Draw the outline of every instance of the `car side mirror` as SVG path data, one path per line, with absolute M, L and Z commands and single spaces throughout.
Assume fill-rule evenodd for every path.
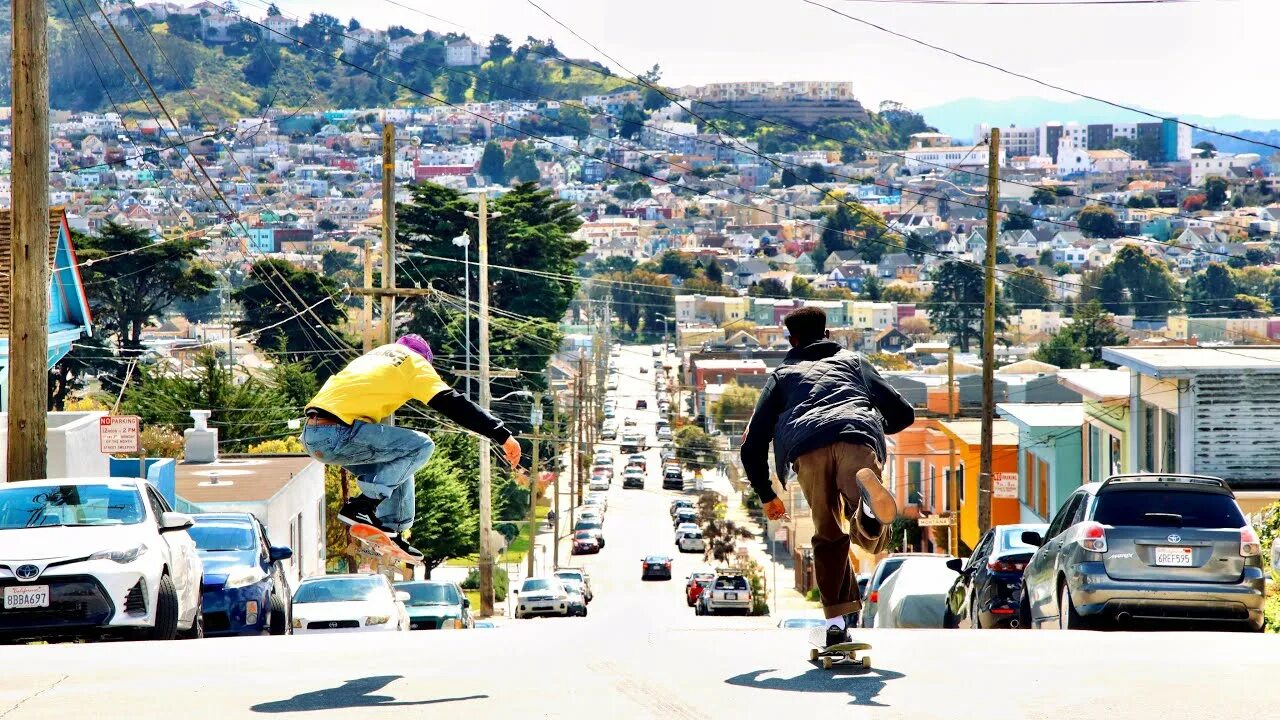
M 471 604 L 469 599 L 467 598 L 463 598 L 462 602 L 462 606 L 465 610 L 466 609 L 470 608 Z
M 519 590 L 517 589 L 512 590 L 512 592 L 514 595 L 518 595 L 519 594 Z
M 1044 540 L 1040 533 L 1036 531 L 1023 531 L 1021 535 L 1021 539 L 1023 543 L 1036 547 L 1043 546 Z
M 957 573 L 962 573 L 962 559 L 954 558 L 947 561 L 945 564 L 947 568 Z
M 293 554 L 292 549 L 288 547 L 273 546 L 268 549 L 269 560 L 273 562 L 286 560 L 292 558 Z
M 409 601 L 411 597 L 408 592 L 402 591 L 395 591 L 395 597 L 396 601 L 401 603 L 405 603 Z
M 189 514 L 170 511 L 162 513 L 159 519 L 159 528 L 160 532 L 170 532 L 188 529 L 194 525 L 194 520 Z

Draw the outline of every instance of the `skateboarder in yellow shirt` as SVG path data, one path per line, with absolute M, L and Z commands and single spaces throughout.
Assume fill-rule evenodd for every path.
M 347 501 L 337 514 L 343 523 L 373 525 L 387 534 L 399 548 L 417 559 L 423 555 L 402 537 L 415 518 L 414 476 L 434 452 L 434 442 L 423 432 L 379 423 L 411 399 L 419 400 L 464 428 L 484 436 L 501 446 L 506 458 L 514 468 L 521 460 L 520 446 L 501 421 L 447 385 L 430 364 L 433 357 L 429 344 L 418 335 L 405 335 L 394 344 L 381 346 L 358 358 L 328 380 L 306 407 L 306 424 L 300 440 L 308 454 L 326 464 L 343 467 L 355 474 L 362 494 Z

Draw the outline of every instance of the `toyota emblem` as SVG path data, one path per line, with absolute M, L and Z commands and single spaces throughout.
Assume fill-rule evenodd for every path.
M 32 564 L 25 564 L 16 568 L 15 575 L 19 580 L 26 581 L 36 580 L 40 573 L 40 568 Z
M 332 629 L 337 628 L 339 624 L 338 622 L 328 622 L 328 627 Z
M 1167 537 L 1168 542 L 1177 543 L 1181 541 L 1180 535 L 1176 534 L 1172 534 Z

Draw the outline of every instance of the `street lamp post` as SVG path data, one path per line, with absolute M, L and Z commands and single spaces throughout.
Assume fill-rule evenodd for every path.
M 464 366 L 466 381 L 465 385 L 467 398 L 472 399 L 472 380 L 470 376 L 472 344 L 470 318 L 471 320 L 470 305 L 471 300 L 470 291 L 470 280 L 469 251 L 471 240 L 469 235 L 465 230 L 462 234 L 452 240 L 453 245 L 464 248 L 464 286 L 465 300 L 464 304 L 465 310 L 465 355 Z

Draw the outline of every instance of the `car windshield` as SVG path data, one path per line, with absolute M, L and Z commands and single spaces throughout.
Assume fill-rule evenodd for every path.
M 1024 542 L 1021 537 L 1024 530 L 1035 530 L 1039 532 L 1043 532 L 1043 527 L 1039 528 L 1026 526 L 1015 526 L 1001 530 L 1000 539 L 1001 550 L 1023 550 L 1034 551 L 1035 547 Z
M 601 528 L 600 524 L 596 522 L 591 522 L 583 521 L 576 524 L 575 531 L 586 530 L 596 530 Z
M 327 578 L 322 580 L 303 582 L 298 588 L 293 599 L 294 604 L 357 601 L 376 599 L 378 591 L 384 589 L 378 578 Z
M 745 590 L 749 588 L 746 579 L 741 576 L 735 576 L 733 577 L 720 577 L 715 582 L 715 589 L 720 590 Z
M 128 525 L 140 523 L 145 516 L 142 499 L 136 486 L 124 483 L 103 483 L 53 486 L 29 486 L 21 484 L 9 484 L 0 490 L 0 530 L 58 526 Z
M 669 561 L 669 558 L 665 556 L 648 556 L 645 561 L 649 563 L 664 563 Z
M 226 552 L 255 550 L 257 546 L 256 535 L 251 526 L 244 524 L 207 524 L 198 522 L 187 530 L 199 551 L 206 552 Z
M 524 592 L 542 590 L 549 590 L 553 588 L 549 580 L 538 578 L 525 579 L 521 587 L 521 591 Z
M 589 540 L 594 539 L 590 532 L 583 531 L 579 531 L 575 533 L 575 539 L 580 540 Z
M 788 629 L 819 627 L 825 623 L 822 619 L 814 618 L 793 618 L 782 621 L 782 627 Z
M 584 579 L 581 573 L 574 571 L 557 571 L 556 576 L 565 580 L 571 580 L 576 582 L 580 582 Z
M 887 559 L 882 562 L 881 566 L 882 570 L 874 580 L 871 590 L 877 590 L 900 566 L 904 560 L 903 558 L 897 558 L 895 559 Z
M 1098 495 L 1094 520 L 1105 525 L 1118 526 L 1150 526 L 1196 528 L 1240 528 L 1245 526 L 1245 521 L 1235 501 L 1228 495 L 1215 493 L 1157 490 L 1104 491 Z
M 458 605 L 462 600 L 457 590 L 453 585 L 446 583 L 408 583 L 400 585 L 396 585 L 396 589 L 407 592 L 410 598 L 406 605 L 411 606 L 446 605 Z

